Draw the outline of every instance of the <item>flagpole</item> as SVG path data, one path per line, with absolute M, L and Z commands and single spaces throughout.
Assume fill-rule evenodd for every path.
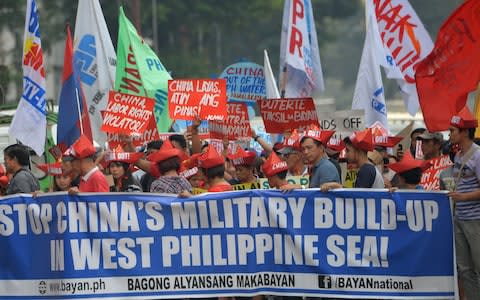
M 80 129 L 82 135 L 84 134 L 84 130 L 83 126 L 82 115 L 80 104 L 79 93 L 77 88 L 75 88 L 76 98 L 78 113 L 79 117 Z
M 280 96 L 281 98 L 285 98 L 286 89 L 287 77 L 287 65 L 285 64 L 282 71 L 283 74 L 281 84 L 281 91 Z

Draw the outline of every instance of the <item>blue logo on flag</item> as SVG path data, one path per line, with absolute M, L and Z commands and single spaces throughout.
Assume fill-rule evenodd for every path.
M 382 94 L 383 94 L 383 87 L 379 87 L 374 93 L 373 97 L 371 101 L 372 105 L 372 108 L 379 113 L 386 115 L 386 104 L 378 100 L 378 96 Z
M 82 82 L 90 86 L 93 85 L 97 78 L 98 71 L 95 64 L 96 54 L 95 37 L 89 34 L 85 34 L 81 40 L 77 49 L 74 54 L 74 64 Z

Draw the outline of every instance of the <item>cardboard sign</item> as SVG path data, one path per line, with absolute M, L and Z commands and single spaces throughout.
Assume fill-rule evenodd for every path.
M 287 176 L 286 179 L 289 184 L 296 184 L 303 185 L 307 187 L 309 186 L 309 177 L 307 176 Z M 259 180 L 261 189 L 271 189 L 273 188 L 269 185 L 268 180 L 267 178 L 260 178 Z
M 194 120 L 197 116 L 203 120 L 223 120 L 227 115 L 227 110 L 226 81 L 223 79 L 183 79 L 179 80 L 169 80 L 168 85 L 168 92 L 169 112 L 171 119 Z
M 260 183 L 261 182 L 252 182 L 250 183 L 244 183 L 232 185 L 232 187 L 234 191 L 241 190 L 248 190 L 259 189 L 261 188 Z
M 317 114 L 314 103 L 312 98 L 286 98 L 284 99 L 269 99 L 259 100 L 258 103 L 263 121 L 265 125 L 266 132 L 271 133 L 283 133 L 287 130 L 297 129 L 300 131 L 304 131 L 308 126 L 313 125 L 319 126 Z
M 155 104 L 155 100 L 145 97 L 121 93 L 120 92 L 110 91 L 108 103 L 105 111 L 102 111 L 103 119 L 101 130 L 105 132 L 112 133 L 141 134 L 146 130 L 151 119 L 153 119 L 153 109 Z
M 142 134 L 132 135 L 133 143 L 134 147 L 140 147 L 151 141 L 158 140 L 160 139 L 159 136 L 156 123 L 155 118 L 151 118 L 147 128 Z M 107 135 L 108 143 L 108 147 L 111 149 L 115 149 L 120 143 L 119 134 L 108 133 Z
M 266 98 L 266 90 L 263 66 L 250 62 L 240 62 L 231 65 L 226 68 L 219 77 L 226 80 L 227 95 L 230 100 L 254 103 L 258 100 Z
M 444 155 L 437 158 L 430 160 L 432 166 L 423 172 L 420 184 L 424 187 L 425 190 L 440 190 L 440 173 L 445 169 L 453 165 L 448 155 Z
M 319 111 L 317 109 L 317 113 L 319 120 L 320 126 L 322 130 L 333 130 L 336 132 L 332 138 L 343 140 L 343 138 L 348 137 L 355 131 L 360 131 L 365 128 L 364 117 L 364 110 L 348 110 L 331 112 Z
M 222 121 L 209 121 L 208 127 L 209 125 L 210 138 L 215 139 L 222 139 L 226 136 L 230 140 L 236 140 L 243 137 L 251 137 L 251 130 L 250 123 L 248 115 L 248 110 L 246 105 L 241 103 L 228 103 L 227 108 L 228 116 Z

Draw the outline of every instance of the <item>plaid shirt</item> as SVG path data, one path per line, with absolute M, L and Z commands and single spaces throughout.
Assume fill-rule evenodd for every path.
M 178 194 L 183 191 L 188 190 L 186 191 L 192 192 L 192 187 L 188 180 L 183 177 L 179 176 L 161 176 L 152 183 L 150 190 L 150 192 L 161 193 L 167 193 Z

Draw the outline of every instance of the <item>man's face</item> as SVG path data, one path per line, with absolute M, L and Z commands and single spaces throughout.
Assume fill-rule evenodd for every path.
M 315 163 L 323 157 L 325 153 L 322 145 L 317 145 L 312 138 L 305 138 L 301 144 L 302 150 L 302 152 L 306 161 L 310 164 L 314 164 Z
M 294 169 L 297 164 L 302 161 L 302 157 L 301 159 L 302 154 L 296 151 L 295 152 L 284 154 L 282 156 L 283 160 L 287 162 L 288 169 L 290 170 Z
M 450 126 L 449 129 L 450 133 L 449 134 L 450 142 L 453 144 L 458 144 L 461 140 L 461 134 L 460 129 L 456 128 L 457 127 Z
M 248 166 L 240 165 L 242 166 L 237 166 L 235 167 L 238 180 L 243 183 L 247 182 L 252 174 L 253 174 L 253 168 Z
M 423 139 L 422 142 L 422 146 L 421 146 L 423 154 L 426 156 L 429 156 L 434 155 L 437 153 L 438 149 L 438 144 L 436 144 L 434 139 Z
M 355 149 L 352 145 L 348 144 L 347 146 L 346 144 L 346 158 L 349 163 L 356 163 L 357 161 L 357 153 Z
M 4 153 L 4 162 L 5 168 L 7 172 L 8 173 L 12 174 L 14 173 L 15 159 L 14 159 L 10 157 Z
M 270 187 L 275 188 L 279 188 L 279 183 L 280 181 L 278 176 L 275 175 L 267 178 L 268 180 L 268 184 L 269 182 Z

